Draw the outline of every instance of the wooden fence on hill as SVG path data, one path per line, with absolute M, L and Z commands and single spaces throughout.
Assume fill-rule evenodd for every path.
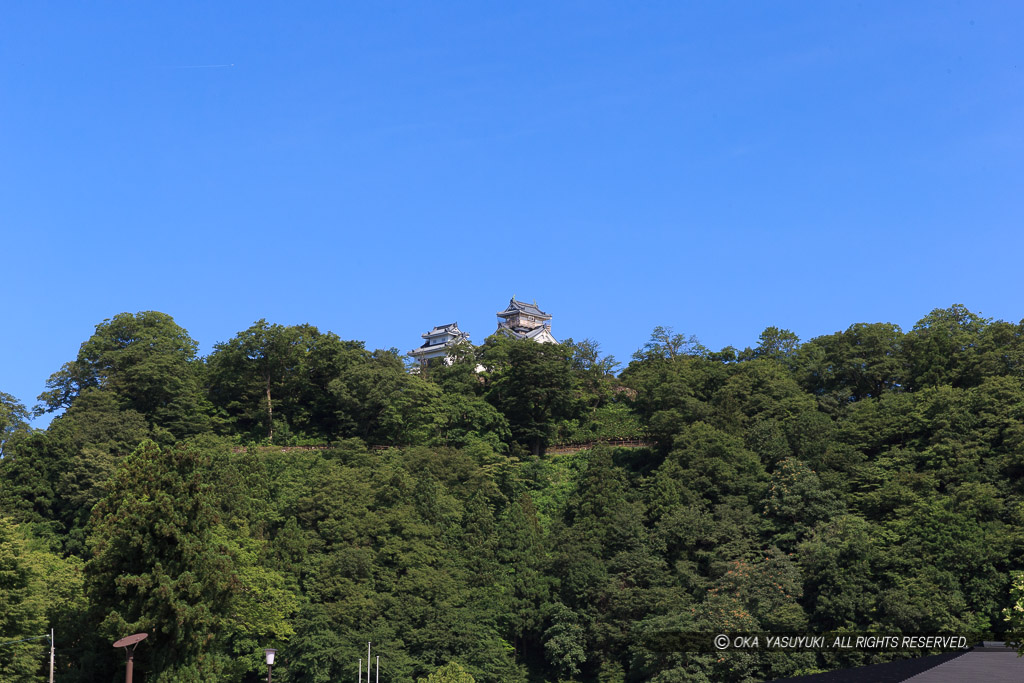
M 656 445 L 653 441 L 641 439 L 599 439 L 599 440 L 576 442 L 568 442 L 550 445 L 545 452 L 549 454 L 567 454 L 589 449 L 599 445 L 604 445 L 619 448 L 650 448 Z M 267 451 L 272 450 L 283 452 L 314 451 L 326 450 L 332 447 L 327 444 L 317 445 L 289 446 L 256 446 L 257 450 Z M 389 445 L 369 445 L 369 450 L 380 451 L 401 447 Z M 239 446 L 232 448 L 233 452 L 244 452 L 247 448 Z
M 576 452 L 589 449 L 599 445 L 605 445 L 620 448 L 650 448 L 656 445 L 653 441 L 638 439 L 602 439 L 598 440 L 581 442 L 572 442 L 557 444 L 553 444 L 546 449 L 546 453 L 559 454 Z

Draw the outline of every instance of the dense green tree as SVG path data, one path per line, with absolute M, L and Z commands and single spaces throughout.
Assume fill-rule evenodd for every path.
M 553 436 L 556 424 L 561 420 L 572 417 L 577 407 L 573 390 L 574 386 L 569 349 L 557 344 L 538 344 L 529 340 L 518 340 L 500 336 L 493 336 L 488 339 L 481 355 L 486 385 L 485 396 L 508 420 L 513 439 L 527 447 L 535 454 L 540 454 Z
M 288 411 L 289 423 L 294 432 L 312 438 L 330 441 L 355 434 L 354 416 L 339 411 L 332 388 L 332 383 L 342 381 L 356 368 L 367 361 L 370 355 L 362 342 L 341 340 L 335 333 L 321 332 L 313 326 L 302 326 L 303 351 L 300 355 L 298 371 L 290 376 L 291 382 L 284 386 L 279 405 Z
M 38 573 L 39 567 L 33 563 L 28 542 L 16 526 L 7 519 L 0 516 L 0 640 L 5 641 L 3 654 L 0 658 L 0 676 L 5 680 L 19 683 L 37 680 L 44 661 L 47 643 L 39 639 L 48 633 L 43 586 L 46 578 Z
M 60 506 L 56 489 L 62 470 L 61 465 L 56 458 L 50 457 L 48 440 L 45 432 L 35 432 L 24 438 L 16 439 L 16 445 L 0 462 L 0 515 L 11 517 L 15 522 L 30 527 L 34 536 L 46 540 L 50 546 L 57 548 L 66 529 L 58 518 Z
M 383 364 L 390 372 L 383 373 L 393 378 L 402 375 L 402 363 L 387 352 L 368 353 L 361 342 L 344 341 L 331 332 L 323 333 L 310 324 L 287 326 L 269 323 L 261 319 L 228 341 L 216 345 L 214 352 L 207 360 L 210 399 L 226 416 L 236 432 L 255 438 L 287 443 L 292 439 L 316 439 L 321 441 L 356 435 L 366 437 L 374 427 L 360 429 L 367 416 L 363 409 L 369 398 L 366 393 L 373 387 L 363 379 Z
M 677 479 L 699 499 L 715 504 L 735 499 L 752 503 L 760 499 L 765 492 L 767 475 L 759 458 L 745 448 L 741 440 L 704 423 L 696 423 L 681 432 L 676 439 L 676 445 L 667 461 L 677 463 L 680 469 Z
M 103 397 L 97 395 L 95 405 L 90 397 L 84 397 L 56 423 L 49 433 L 51 451 L 64 464 L 54 487 L 57 497 L 57 513 L 67 532 L 65 549 L 80 556 L 85 552 L 85 529 L 92 507 L 106 494 L 108 485 L 119 460 L 147 438 L 149 431 L 143 417 L 134 411 L 103 411 Z
M 255 433 L 259 430 L 272 442 L 274 435 L 274 398 L 297 370 L 304 350 L 302 340 L 304 329 L 271 324 L 261 319 L 228 341 L 215 345 L 215 350 L 208 360 L 211 399 L 234 419 L 240 431 Z
M 931 386 L 948 384 L 960 387 L 974 385 L 979 379 L 977 372 L 979 351 L 991 320 L 973 313 L 962 305 L 956 304 L 947 309 L 936 309 L 920 320 L 906 337 L 904 342 L 908 367 L 908 383 L 913 390 Z
M 81 561 L 77 558 L 64 558 L 51 551 L 29 534 L 23 525 L 14 525 L 9 518 L 0 517 L 0 642 L 4 642 L 0 673 L 3 681 L 34 681 L 42 679 L 49 644 L 50 628 L 54 630 L 62 652 L 76 652 L 83 644 L 83 614 L 86 606 L 82 590 Z M 93 680 L 86 676 L 78 676 L 85 656 L 69 660 L 67 656 L 61 656 L 61 681 Z
M 663 603 L 665 597 L 652 590 L 664 580 L 664 564 L 653 552 L 644 520 L 643 504 L 631 495 L 627 473 L 614 463 L 610 449 L 599 448 L 594 451 L 567 506 L 561 523 L 554 528 L 555 561 L 560 579 L 559 603 L 572 611 L 571 615 L 556 607 L 545 635 L 545 647 L 552 662 L 569 674 L 575 666 L 589 675 L 597 676 L 627 653 L 631 624 L 647 615 L 657 602 Z M 573 654 L 580 646 L 587 655 L 584 661 L 578 661 Z M 582 636 L 576 637 L 577 627 L 582 629 Z M 557 660 L 551 658 L 559 652 Z
M 1024 652 L 1024 639 L 1020 638 L 1024 631 L 1024 572 L 1017 570 L 1012 572 L 1009 590 L 1009 605 L 1005 607 L 1002 614 L 1008 642 L 1017 642 L 1018 653 Z
M 805 463 L 795 458 L 788 458 L 780 462 L 770 477 L 769 488 L 764 505 L 764 512 L 775 525 L 774 543 L 790 551 L 818 523 L 830 519 L 843 512 L 842 502 L 830 491 L 824 488 L 815 472 Z
M 865 631 L 876 625 L 875 616 L 880 593 L 883 588 L 881 577 L 888 564 L 883 539 L 877 539 L 870 525 L 862 518 L 852 515 L 843 515 L 819 524 L 810 538 L 800 546 L 799 560 L 805 575 L 805 602 L 812 627 L 819 631 L 850 630 Z
M 628 400 L 649 432 L 666 451 L 670 447 L 674 436 L 686 425 L 711 419 L 713 409 L 711 399 L 728 379 L 731 369 L 722 363 L 695 356 L 679 355 L 669 359 L 657 355 L 641 360 L 635 360 L 621 373 L 621 378 L 632 393 Z
M 46 391 L 39 397 L 42 402 L 39 410 L 48 412 L 70 407 L 87 388 L 94 387 L 110 392 L 116 397 L 121 408 L 133 410 L 143 415 L 168 438 L 179 438 L 200 433 L 209 428 L 208 408 L 202 395 L 200 374 L 203 368 L 196 355 L 198 344 L 169 316 L 156 310 L 134 314 L 122 313 L 97 325 L 95 333 L 81 345 L 77 358 L 49 378 Z
M 123 460 L 116 471 L 110 492 L 93 508 L 89 540 L 93 554 L 86 566 L 87 590 L 102 635 L 112 638 L 145 630 L 151 634 L 151 673 L 156 681 L 199 681 L 226 680 L 258 665 L 258 659 L 238 660 L 235 646 L 247 637 L 260 636 L 259 640 L 287 638 L 291 628 L 280 619 L 291 605 L 273 572 L 256 566 L 253 541 L 231 535 L 220 522 L 210 485 L 204 483 L 209 458 L 194 448 L 181 445 L 163 450 L 149 441 Z
M 939 499 L 915 504 L 886 527 L 896 535 L 891 556 L 893 563 L 893 588 L 883 594 L 884 617 L 892 620 L 896 628 L 908 631 L 964 630 L 978 632 L 991 629 L 998 620 L 998 610 L 1004 604 L 1007 576 L 995 566 L 1001 557 L 1006 557 L 1008 544 L 1012 538 L 1001 522 L 990 518 L 983 522 L 966 510 L 957 510 L 950 499 Z
M 460 341 L 449 348 L 447 356 L 443 359 L 436 359 L 421 370 L 421 374 L 433 382 L 441 386 L 446 394 L 480 395 L 481 386 L 477 369 L 481 348 L 474 346 L 467 341 Z
M 52 376 L 44 402 L 63 411 L 46 429 L 28 430 L 26 410 L 10 396 L 0 394 L 0 518 L 0 608 L 0 636 L 56 624 L 61 683 L 116 678 L 123 665 L 107 640 L 140 629 L 152 634 L 136 665 L 147 680 L 240 681 L 260 678 L 262 647 L 278 646 L 275 680 L 327 682 L 352 676 L 362 647 L 371 640 L 389 680 L 425 680 L 453 661 L 473 679 L 492 681 L 745 681 L 770 679 L 896 656 L 873 653 L 662 652 L 649 646 L 666 633 L 742 630 L 969 631 L 999 627 L 1018 601 L 1009 579 L 1024 559 L 1024 325 L 985 319 L 955 305 L 934 311 L 906 335 L 895 324 L 858 324 L 803 344 L 789 331 L 769 326 L 754 350 L 710 352 L 693 339 L 660 327 L 620 374 L 592 340 L 544 345 L 502 337 L 457 348 L 448 362 L 412 369 L 394 349 L 372 351 L 309 325 L 285 326 L 259 321 L 200 361 L 187 334 L 162 313 L 123 314 L 101 324 L 77 357 Z M 647 434 L 654 447 L 544 452 L 548 442 L 610 438 Z M 45 641 L 28 641 L 0 677 L 38 676 Z
M 4 447 L 8 440 L 17 434 L 23 434 L 29 432 L 28 420 L 30 416 L 26 407 L 14 397 L 0 391 L 0 459 L 4 454 Z
M 725 430 L 737 433 L 741 432 L 759 420 L 774 419 L 782 425 L 804 413 L 816 410 L 815 401 L 801 389 L 788 371 L 779 363 L 763 359 L 757 359 L 738 364 L 730 373 L 728 378 L 714 394 L 711 399 L 714 407 L 713 417 L 708 421 Z
M 664 359 L 671 359 L 683 355 L 703 355 L 708 351 L 694 335 L 687 336 L 682 333 L 677 333 L 670 327 L 656 326 L 652 332 L 649 341 L 639 350 L 633 354 L 633 360 L 640 361 L 657 358 Z
M 503 614 L 499 615 L 507 639 L 516 649 L 516 656 L 530 661 L 539 658 L 545 612 L 553 585 L 553 579 L 546 571 L 549 549 L 547 539 L 537 517 L 536 509 L 530 496 L 525 492 L 505 509 L 496 531 L 498 571 L 503 575 L 497 582 L 502 589 Z
M 21 441 L 21 445 L 0 468 L 8 486 L 0 488 L 0 506 L 17 519 L 35 525 L 47 518 L 63 550 L 79 555 L 84 554 L 84 530 L 91 508 L 105 494 L 105 487 L 118 459 L 130 452 L 152 433 L 144 417 L 133 410 L 120 410 L 114 394 L 95 388 L 88 388 L 76 399 L 75 404 L 62 415 L 55 417 L 47 431 L 38 431 Z
M 901 389 L 906 382 L 906 363 L 903 352 L 904 336 L 899 326 L 888 323 L 860 324 L 851 325 L 846 331 L 813 339 L 799 349 L 797 362 L 799 379 L 807 389 L 817 394 L 835 393 L 843 400 L 858 400 L 871 397 L 878 398 L 885 392 Z
M 798 336 L 790 330 L 769 326 L 759 336 L 758 346 L 748 355 L 754 358 L 762 358 L 774 360 L 781 362 L 788 362 L 794 357 L 799 347 L 800 341 Z
M 577 377 L 581 400 L 592 413 L 611 399 L 614 385 L 614 373 L 619 364 L 612 355 L 602 356 L 599 343 L 591 339 L 583 339 L 579 343 L 570 338 L 561 342 L 569 351 L 571 368 L 575 377 Z
M 453 661 L 440 668 L 426 677 L 418 679 L 419 683 L 475 683 L 475 679 L 459 664 Z
M 277 530 L 274 545 L 281 559 L 279 565 L 301 589 L 309 603 L 301 608 L 297 622 L 297 638 L 290 646 L 289 681 L 331 681 L 340 679 L 351 670 L 353 662 L 342 656 L 338 646 L 371 639 L 380 643 L 380 636 L 368 637 L 362 628 L 380 617 L 380 605 L 375 602 L 373 584 L 374 552 L 372 547 L 375 524 L 371 510 L 374 500 L 371 471 L 365 466 L 343 466 L 335 459 L 325 460 L 317 454 L 302 459 L 278 458 L 267 466 L 275 483 L 269 495 L 276 500 L 275 508 L 289 520 Z
M 1019 378 L 1024 376 L 1024 323 L 1015 324 L 1002 321 L 993 321 L 986 326 L 977 350 L 973 371 L 974 375 L 979 378 L 988 378 L 1007 375 Z
M 549 618 L 550 625 L 544 635 L 544 645 L 548 660 L 555 671 L 564 675 L 578 674 L 582 665 L 586 662 L 588 649 L 585 630 L 575 612 L 557 601 L 552 607 Z

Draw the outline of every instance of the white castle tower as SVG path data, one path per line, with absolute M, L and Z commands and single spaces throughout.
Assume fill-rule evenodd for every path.
M 496 332 L 509 335 L 519 339 L 531 339 L 540 343 L 558 343 L 551 333 L 550 321 L 552 316 L 540 310 L 535 301 L 531 304 L 519 301 L 513 296 L 505 310 L 497 313 L 499 320 Z
M 457 322 L 449 324 L 437 326 L 420 336 L 426 341 L 419 347 L 408 352 L 409 356 L 418 361 L 421 365 L 427 365 L 431 360 L 439 358 L 446 359 L 452 347 L 462 341 L 469 342 L 469 334 L 460 330 Z

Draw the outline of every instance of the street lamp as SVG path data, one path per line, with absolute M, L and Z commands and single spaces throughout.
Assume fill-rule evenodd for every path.
M 134 652 L 139 642 L 149 637 L 147 633 L 139 633 L 119 639 L 112 645 L 116 648 L 121 647 L 125 648 L 126 658 L 126 672 L 125 679 L 126 683 L 132 683 L 133 677 L 133 668 Z
M 271 683 L 271 679 L 272 665 L 274 664 L 276 652 L 276 649 L 265 649 L 265 655 L 266 663 L 268 667 L 268 673 L 267 682 Z

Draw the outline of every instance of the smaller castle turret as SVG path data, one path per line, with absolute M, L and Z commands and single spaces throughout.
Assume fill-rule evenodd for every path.
M 408 352 L 408 355 L 416 360 L 422 365 L 426 365 L 432 360 L 438 358 L 446 359 L 451 348 L 456 344 L 463 341 L 469 342 L 469 334 L 460 330 L 457 322 L 449 324 L 437 326 L 420 336 L 426 341 L 419 347 Z

